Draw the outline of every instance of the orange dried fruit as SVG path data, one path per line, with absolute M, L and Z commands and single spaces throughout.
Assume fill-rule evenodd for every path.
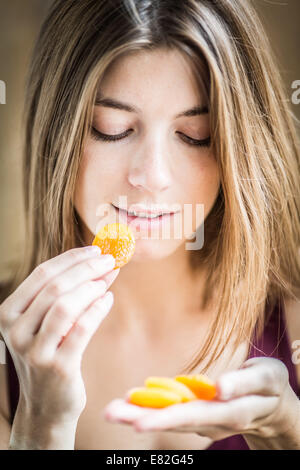
M 126 396 L 126 400 L 130 403 L 146 407 L 161 408 L 179 403 L 183 403 L 199 399 L 204 400 L 211 400 L 216 397 L 217 392 L 215 383 L 205 375 L 199 374 L 193 375 L 179 375 L 172 378 L 166 377 L 150 376 L 144 380 L 145 387 L 136 387 L 129 390 Z
M 190 388 L 176 380 L 172 378 L 166 377 L 159 377 L 149 376 L 145 381 L 146 387 L 151 388 L 160 388 L 174 392 L 178 394 L 181 398 L 181 402 L 186 402 L 197 399 L 197 397 Z
M 217 392 L 215 383 L 210 379 L 204 375 L 200 374 L 196 374 L 194 375 L 180 375 L 175 377 L 175 380 L 185 385 L 192 390 L 198 399 L 207 400 L 211 400 L 215 397 Z
M 100 247 L 102 254 L 110 254 L 114 257 L 116 261 L 114 269 L 118 269 L 128 263 L 134 253 L 135 247 L 135 239 L 132 231 L 128 225 L 119 223 L 112 223 L 104 226 L 96 235 L 91 245 L 96 245 Z
M 157 387 L 135 387 L 129 391 L 127 400 L 128 402 L 139 406 L 157 408 L 164 408 L 164 407 L 179 403 L 181 402 L 181 396 L 175 392 L 161 388 Z

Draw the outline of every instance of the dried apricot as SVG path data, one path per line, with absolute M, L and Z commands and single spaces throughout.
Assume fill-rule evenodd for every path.
M 141 406 L 158 408 L 162 408 L 177 403 L 182 403 L 200 399 L 205 400 L 211 400 L 215 397 L 217 392 L 215 383 L 210 379 L 204 375 L 198 374 L 193 375 L 179 375 L 172 378 L 167 377 L 151 376 L 144 380 L 145 387 L 136 387 L 129 390 L 126 398 L 128 402 Z
M 172 378 L 166 377 L 148 377 L 145 381 L 145 386 L 151 388 L 155 387 L 165 389 L 177 393 L 181 398 L 181 402 L 186 402 L 197 399 L 197 396 L 187 386 Z
M 180 375 L 175 377 L 175 380 L 185 385 L 192 390 L 198 399 L 207 400 L 212 400 L 216 395 L 216 387 L 214 382 L 210 379 L 204 375 L 200 374 L 196 374 L 194 375 Z
M 135 247 L 135 239 L 132 231 L 128 225 L 119 223 L 112 223 L 104 226 L 96 235 L 91 245 L 96 245 L 100 247 L 102 254 L 111 254 L 116 260 L 114 269 L 118 269 L 128 263 L 134 253 Z
M 135 387 L 129 391 L 128 399 L 127 400 L 128 402 L 139 406 L 157 408 L 161 408 L 175 404 L 180 403 L 181 401 L 181 396 L 175 392 L 157 387 Z

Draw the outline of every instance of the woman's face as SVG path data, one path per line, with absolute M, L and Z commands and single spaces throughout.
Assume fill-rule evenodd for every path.
M 200 93 L 188 62 L 179 51 L 157 50 L 149 53 L 140 52 L 121 58 L 110 66 L 100 84 L 98 101 L 108 99 L 128 104 L 134 111 L 112 107 L 111 102 L 95 105 L 92 126 L 100 135 L 92 131 L 86 142 L 76 185 L 74 204 L 81 219 L 86 243 L 90 244 L 97 231 L 107 223 L 125 222 L 133 229 L 136 240 L 135 259 L 161 258 L 171 254 L 181 246 L 202 223 L 214 204 L 219 189 L 220 181 L 217 163 L 207 143 L 210 133 L 207 105 Z M 161 208 L 176 213 L 153 221 L 155 226 L 143 217 L 143 225 L 139 217 L 134 220 L 126 219 L 127 214 L 118 208 L 130 210 L 134 205 L 159 212 Z M 101 134 L 113 136 L 125 133 L 125 137 L 115 141 L 101 140 Z M 178 115 L 196 106 L 200 108 L 198 114 Z M 194 145 L 198 141 L 203 145 Z

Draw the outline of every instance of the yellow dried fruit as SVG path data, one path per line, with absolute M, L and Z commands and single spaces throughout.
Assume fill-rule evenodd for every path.
M 134 253 L 135 247 L 135 239 L 132 230 L 126 224 L 112 223 L 104 226 L 96 235 L 93 241 L 92 245 L 96 245 L 100 247 L 102 254 L 110 254 L 114 257 L 116 261 L 114 269 L 118 269 L 128 263 Z
M 215 384 L 213 381 L 204 375 L 200 374 L 195 374 L 193 375 L 184 375 L 176 376 L 175 379 L 181 383 L 184 384 L 192 390 L 199 400 L 200 399 L 207 400 L 211 400 L 215 397 L 217 392 Z
M 166 377 L 148 377 L 145 381 L 146 387 L 156 387 L 164 389 L 175 392 L 181 397 L 181 401 L 186 402 L 197 399 L 196 395 L 185 385 L 176 380 L 172 378 Z
M 128 402 L 139 406 L 157 408 L 161 408 L 175 404 L 180 403 L 181 401 L 181 396 L 175 392 L 160 388 L 156 387 L 135 387 L 129 391 Z

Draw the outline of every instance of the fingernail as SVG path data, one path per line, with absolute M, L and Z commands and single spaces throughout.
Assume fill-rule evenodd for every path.
M 103 257 L 103 261 L 109 266 L 115 266 L 115 261 L 116 261 L 114 257 L 111 255 L 106 255 Z
M 97 254 L 101 254 L 101 250 L 99 246 L 95 245 L 91 245 L 93 246 L 87 246 L 85 249 L 87 253 L 92 255 Z
M 226 383 L 222 385 L 221 388 L 220 398 L 223 400 L 227 400 L 231 398 L 233 394 L 233 386 L 232 388 L 231 384 Z

